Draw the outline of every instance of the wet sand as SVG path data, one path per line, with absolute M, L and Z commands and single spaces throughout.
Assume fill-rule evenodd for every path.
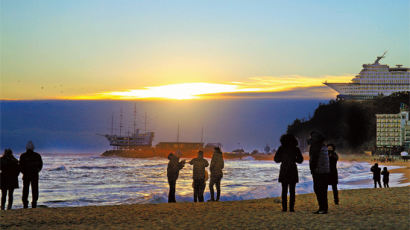
M 273 198 L 243 201 L 194 203 L 157 204 L 106 206 L 93 206 L 69 208 L 52 208 L 24 209 L 5 211 L 0 211 L 0 228 L 21 229 L 217 229 L 329 229 L 409 229 L 409 219 L 410 215 L 408 195 L 410 191 L 410 187 L 398 187 L 400 188 L 346 190 L 340 191 L 340 206 L 335 206 L 331 201 L 329 207 L 329 215 L 316 215 L 311 213 L 317 209 L 317 203 L 313 194 L 297 195 L 296 200 L 296 213 L 282 212 L 279 198 Z M 333 195 L 329 191 L 329 198 Z

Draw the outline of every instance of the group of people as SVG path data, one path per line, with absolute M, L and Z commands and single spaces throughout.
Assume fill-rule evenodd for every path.
M 203 151 L 199 151 L 197 158 L 192 159 L 188 164 L 193 165 L 193 190 L 194 202 L 204 202 L 204 193 L 208 177 L 207 172 L 205 168 L 209 166 L 208 162 L 203 156 Z M 210 166 L 210 173 L 211 171 L 209 187 L 211 198 L 209 201 L 219 201 L 221 192 L 220 186 L 223 175 L 222 169 L 224 168 L 224 162 L 221 149 L 219 147 L 215 147 Z M 170 187 L 169 191 L 168 202 L 171 203 L 176 202 L 175 194 L 176 186 L 176 181 L 179 175 L 179 171 L 183 168 L 186 162 L 185 160 L 180 160 L 177 154 L 170 153 L 168 157 L 169 161 L 167 169 L 167 174 L 169 186 Z M 214 185 L 217 191 L 216 200 L 214 194 Z
M 324 145 L 325 137 L 318 132 L 312 132 L 311 137 L 308 141 L 310 145 L 309 154 L 309 163 L 310 169 L 313 179 L 314 191 L 316 195 L 319 206 L 319 210 L 314 213 L 317 214 L 326 214 L 328 211 L 328 204 L 327 193 L 328 185 L 332 185 L 335 205 L 339 204 L 338 192 L 337 188 L 338 180 L 337 166 L 338 156 L 335 150 L 335 146 L 332 144 Z M 275 154 L 274 161 L 278 163 L 281 163 L 278 181 L 282 184 L 282 211 L 287 212 L 287 199 L 288 189 L 290 194 L 289 205 L 289 211 L 294 213 L 295 201 L 295 189 L 296 185 L 299 181 L 298 176 L 298 172 L 296 163 L 301 164 L 303 161 L 303 155 L 298 147 L 298 142 L 294 135 L 286 134 L 280 138 L 281 145 Z
M 14 188 L 19 188 L 18 177 L 21 171 L 23 175 L 23 187 L 22 200 L 24 208 L 28 208 L 28 198 L 30 184 L 32 191 L 32 208 L 37 208 L 39 173 L 43 167 L 43 163 L 40 154 L 34 152 L 34 145 L 30 140 L 26 146 L 26 152 L 21 154 L 19 161 L 14 157 L 11 149 L 6 149 L 3 155 L 0 159 L 0 186 L 2 194 L 1 199 L 1 209 L 5 210 L 6 199 L 8 194 L 8 204 L 7 209 L 12 209 Z M 313 187 L 317 198 L 319 209 L 314 214 L 326 214 L 328 211 L 328 201 L 327 194 L 328 186 L 331 185 L 335 204 L 339 204 L 338 190 L 337 186 L 338 182 L 337 163 L 338 159 L 338 155 L 335 151 L 335 145 L 331 144 L 325 145 L 325 138 L 321 133 L 314 131 L 308 141 L 310 145 L 309 154 L 309 165 L 313 180 Z M 274 157 L 274 162 L 281 163 L 278 181 L 282 184 L 282 211 L 287 212 L 287 194 L 290 193 L 289 208 L 290 213 L 295 211 L 295 192 L 296 184 L 299 182 L 297 164 L 301 164 L 304 160 L 301 152 L 298 147 L 298 142 L 294 135 L 286 134 L 280 138 L 281 145 L 278 149 Z M 194 202 L 204 202 L 204 192 L 208 178 L 208 174 L 206 168 L 210 165 L 203 155 L 203 151 L 199 151 L 197 157 L 189 161 L 189 165 L 193 165 L 193 184 L 192 182 Z M 224 162 L 221 149 L 219 147 L 215 147 L 210 166 L 210 181 L 209 185 L 210 195 L 210 201 L 219 201 L 221 193 L 221 182 L 223 175 Z M 175 192 L 179 171 L 184 168 L 186 161 L 180 159 L 178 154 L 170 153 L 168 157 L 169 161 L 167 169 L 167 174 L 169 186 L 169 190 L 168 203 L 176 202 Z M 383 175 L 383 181 L 384 187 L 389 187 L 389 172 L 385 166 L 383 172 L 376 162 L 371 168 L 373 175 L 375 189 L 379 185 L 381 188 L 381 175 Z M 214 192 L 214 185 L 217 191 L 216 198 Z
M 382 185 L 381 187 L 381 175 L 383 175 L 383 185 L 385 188 L 389 188 L 389 176 L 390 172 L 387 169 L 387 167 L 383 167 L 383 172 L 379 166 L 378 168 L 378 163 L 375 163 L 371 168 L 371 172 L 373 173 L 374 187 L 375 188 L 377 188 L 377 183 L 381 189 Z
M 11 209 L 13 202 L 13 197 L 14 189 L 19 188 L 18 175 L 19 177 L 20 171 L 23 175 L 23 185 L 22 200 L 24 208 L 28 208 L 28 200 L 29 190 L 30 184 L 32 191 L 32 208 L 37 208 L 38 193 L 39 195 L 38 189 L 39 173 L 43 167 L 43 163 L 40 154 L 34 152 L 34 144 L 30 140 L 26 146 L 26 152 L 21 154 L 19 161 L 14 157 L 11 149 L 5 149 L 3 156 L 0 159 L 0 186 L 2 195 L 1 196 L 1 210 L 5 210 L 5 206 L 7 197 L 8 194 L 8 202 L 7 209 Z

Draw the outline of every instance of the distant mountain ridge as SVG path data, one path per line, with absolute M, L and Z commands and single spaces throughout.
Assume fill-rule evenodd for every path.
M 410 92 L 398 92 L 386 97 L 381 96 L 372 100 L 361 101 L 339 100 L 331 100 L 326 104 L 319 104 L 315 111 L 313 116 L 307 120 L 305 119 L 297 119 L 287 127 L 287 132 L 295 135 L 301 140 L 306 140 L 312 130 L 317 130 L 323 133 L 326 137 L 327 142 L 336 144 L 338 150 L 347 153 L 355 153 L 374 149 L 376 138 L 376 118 L 375 114 L 391 114 L 400 113 L 400 103 L 410 104 Z

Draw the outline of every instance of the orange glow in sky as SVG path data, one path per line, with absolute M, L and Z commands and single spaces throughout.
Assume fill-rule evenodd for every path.
M 154 86 L 149 86 L 138 89 L 131 89 L 96 93 L 87 95 L 83 95 L 67 97 L 63 99 L 81 100 L 92 100 L 107 99 L 118 100 L 153 99 L 162 99 L 181 100 L 198 99 L 205 98 L 202 96 L 219 95 L 226 93 L 263 92 L 276 92 L 289 90 L 300 87 L 310 87 L 321 86 L 324 81 L 327 80 L 334 82 L 349 82 L 352 76 L 327 76 L 323 78 L 316 78 L 294 75 L 283 77 L 269 77 L 271 76 L 249 78 L 249 81 L 243 82 L 217 83 L 198 82 L 194 83 L 185 83 Z

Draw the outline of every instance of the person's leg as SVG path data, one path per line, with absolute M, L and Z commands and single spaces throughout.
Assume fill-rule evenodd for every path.
M 286 183 L 282 183 L 282 192 L 281 196 L 282 200 L 282 211 L 287 211 L 287 198 L 288 188 L 288 184 Z
M 23 185 L 22 198 L 23 206 L 24 208 L 28 208 L 28 196 L 29 192 L 30 180 L 28 179 L 23 179 Z
M 376 182 L 378 182 L 380 188 L 382 188 L 380 179 Z
M 9 197 L 8 201 L 8 205 L 7 209 L 10 209 L 8 210 L 12 209 L 13 199 L 13 197 L 14 189 L 9 189 L 8 194 L 8 199 Z
M 337 184 L 333 184 L 332 187 L 333 194 L 334 198 L 334 202 L 337 206 L 339 204 L 338 191 Z
M 7 194 L 7 189 L 1 189 L 1 194 L 2 192 L 1 199 L 1 210 L 5 210 L 5 206 Z
M 387 184 L 387 188 L 389 188 L 389 182 L 387 180 L 386 186 Z
M 319 210 L 321 210 L 321 206 L 320 191 L 319 179 L 317 174 L 314 174 L 312 175 L 313 179 L 313 186 L 316 197 L 318 202 L 319 208 Z
M 217 194 L 216 201 L 219 201 L 221 192 L 221 186 L 220 188 L 221 180 L 222 179 L 220 176 L 216 182 L 216 186 Z
M 377 188 L 377 182 L 378 181 L 374 180 L 374 188 Z
M 39 194 L 38 185 L 38 176 L 37 178 L 33 178 L 32 182 L 31 180 L 32 194 L 32 208 L 36 208 L 37 206 L 37 202 Z
M 168 181 L 169 185 L 169 190 L 168 203 L 176 202 L 175 194 L 176 184 L 176 180 L 170 180 Z
M 214 188 L 213 188 L 215 183 L 214 179 L 211 175 L 210 184 L 209 182 L 210 196 L 211 196 L 210 200 L 213 201 L 214 201 Z
M 289 185 L 289 191 L 290 195 L 289 208 L 291 212 L 294 212 L 295 200 L 295 190 L 296 184 L 294 183 L 290 184 Z
M 198 181 L 194 179 L 193 186 L 194 184 L 194 202 L 197 202 L 199 193 Z
M 328 211 L 328 200 L 327 196 L 328 192 L 328 178 L 326 174 L 324 175 L 322 175 L 321 181 L 322 205 L 322 210 L 326 212 Z
M 200 179 L 199 185 L 200 183 L 200 188 L 198 197 L 198 201 L 200 202 L 204 202 L 204 193 L 206 185 L 206 183 L 204 179 L 202 179 L 201 181 Z

